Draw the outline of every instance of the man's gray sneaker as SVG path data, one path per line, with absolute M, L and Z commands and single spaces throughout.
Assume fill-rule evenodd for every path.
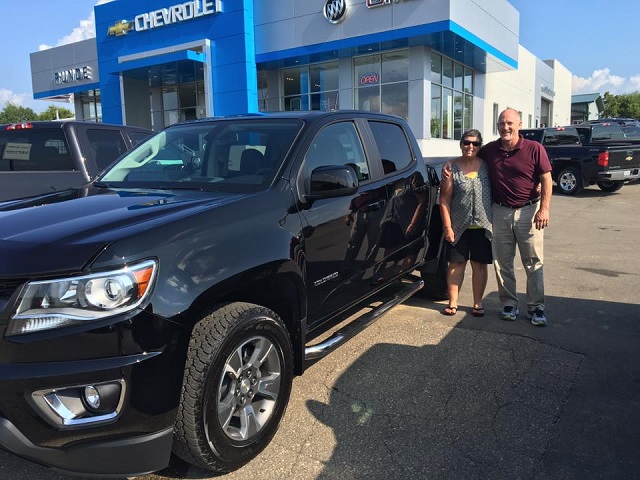
M 531 321 L 532 325 L 537 326 L 546 326 L 548 322 L 545 315 L 543 310 L 538 308 L 528 312 L 527 316 Z
M 519 311 L 516 307 L 510 306 L 505 306 L 502 311 L 501 316 L 502 320 L 509 321 L 514 321 L 516 320 L 518 315 L 519 315 Z

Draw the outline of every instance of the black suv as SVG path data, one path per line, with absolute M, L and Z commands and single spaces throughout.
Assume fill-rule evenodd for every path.
M 236 469 L 256 456 L 272 439 L 287 405 L 293 378 L 376 320 L 381 314 L 418 291 L 441 298 L 446 292 L 441 230 L 436 202 L 439 182 L 436 172 L 425 164 L 415 138 L 405 121 L 393 115 L 350 112 L 308 112 L 239 116 L 174 125 L 141 143 L 87 186 L 0 205 L 0 445 L 15 454 L 61 470 L 94 475 L 136 475 L 165 468 L 172 452 L 195 465 L 222 473 Z

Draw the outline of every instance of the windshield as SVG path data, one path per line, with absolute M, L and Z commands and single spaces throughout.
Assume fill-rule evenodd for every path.
M 111 187 L 135 188 L 192 189 L 238 193 L 259 191 L 269 186 L 273 180 L 302 125 L 300 121 L 256 117 L 255 119 L 219 120 L 207 122 L 196 122 L 168 128 L 142 143 L 115 164 L 99 178 L 98 184 L 107 184 Z

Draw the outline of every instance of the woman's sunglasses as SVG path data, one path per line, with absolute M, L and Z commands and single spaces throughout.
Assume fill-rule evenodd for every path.
M 475 147 L 480 147 L 482 144 L 482 142 L 478 141 L 463 140 L 461 141 L 462 145 L 467 146 L 471 144 Z

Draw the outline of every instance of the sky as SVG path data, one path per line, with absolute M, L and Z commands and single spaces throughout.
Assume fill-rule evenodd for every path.
M 605 93 L 620 94 L 640 91 L 640 42 L 637 27 L 640 16 L 640 0 L 508 0 L 520 13 L 520 44 L 541 60 L 556 59 L 573 74 L 573 94 L 588 93 Z M 33 99 L 29 54 L 46 48 L 95 37 L 93 6 L 111 0 L 31 0 L 26 3 L 0 0 L 3 28 L 0 34 L 3 46 L 0 52 L 0 63 L 3 67 L 0 76 L 0 110 L 9 102 L 40 112 L 47 109 L 51 102 Z

